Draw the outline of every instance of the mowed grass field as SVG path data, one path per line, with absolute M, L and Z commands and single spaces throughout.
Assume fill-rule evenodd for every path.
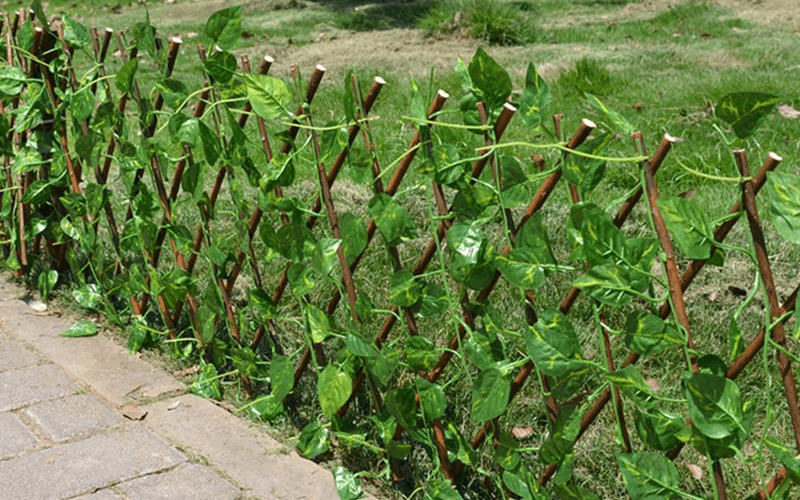
M 328 68 L 314 106 L 323 109 L 341 109 L 341 81 L 352 68 L 365 81 L 378 74 L 388 82 L 376 105 L 371 124 L 381 165 L 389 165 L 401 154 L 413 131 L 408 120 L 412 79 L 429 89 L 442 88 L 453 95 L 440 121 L 459 123 L 456 104 L 463 93 L 455 67 L 459 57 L 467 62 L 480 46 L 509 71 L 515 88 L 511 98 L 519 100 L 528 64 L 532 62 L 550 87 L 553 100 L 550 112 L 563 114 L 562 128 L 570 136 L 583 118 L 601 119 L 583 96 L 588 92 L 627 118 L 642 133 L 651 152 L 666 132 L 679 139 L 659 175 L 662 197 L 683 193 L 694 198 L 716 219 L 738 199 L 737 171 L 730 152 L 735 146 L 747 149 L 754 170 L 771 150 L 786 158 L 779 170 L 800 174 L 800 19 L 794 21 L 792 7 L 768 1 L 758 7 L 743 1 L 687 1 L 545 0 L 539 1 L 411 0 L 387 2 L 259 0 L 243 3 L 242 40 L 235 52 L 257 62 L 266 54 L 276 58 L 271 74 L 288 79 L 293 64 L 306 79 L 318 63 Z M 66 14 L 97 28 L 125 29 L 148 16 L 163 36 L 180 36 L 184 42 L 175 71 L 187 85 L 199 86 L 204 76 L 194 46 L 207 43 L 202 30 L 210 13 L 237 3 L 225 1 L 113 2 L 94 1 L 75 2 L 56 0 L 47 5 L 48 14 Z M 754 281 L 754 268 L 746 258 L 733 255 L 728 268 L 707 270 L 687 294 L 695 334 L 707 351 L 725 352 L 728 316 L 743 300 L 732 289 L 750 290 Z M 724 95 L 739 91 L 775 94 L 781 102 L 753 136 L 741 141 L 715 115 L 715 106 Z M 582 441 L 578 453 L 584 457 L 578 473 L 593 478 L 590 485 L 601 498 L 614 498 L 621 493 L 619 483 L 604 464 L 613 463 L 613 450 L 603 444 L 609 436 L 595 429 Z M 781 298 L 795 286 L 800 265 L 800 250 L 784 242 L 767 225 L 768 242 Z M 612 164 L 590 200 L 606 208 L 635 186 L 641 177 L 634 164 Z M 756 465 L 741 462 L 742 470 L 727 472 L 733 498 L 753 491 Z M 648 376 L 663 386 L 676 385 L 673 395 L 680 398 L 679 358 L 662 366 L 649 367 Z M 565 220 L 569 194 L 563 188 L 547 209 L 546 220 L 556 234 Z M 480 144 L 479 138 L 444 128 L 435 133 L 466 151 Z M 764 316 L 758 299 L 742 313 L 741 326 L 749 335 Z M 551 141 L 533 135 L 515 118 L 504 138 L 508 141 Z M 635 152 L 627 138 L 617 138 L 608 155 L 633 156 Z M 690 451 L 680 458 L 684 477 L 704 458 Z M 765 385 L 760 375 L 742 381 L 743 393 L 754 395 Z M 732 244 L 747 246 L 749 236 L 741 223 L 732 236 Z M 554 288 L 541 300 L 554 302 L 562 291 Z M 138 77 L 156 76 L 144 61 Z M 10 11 L 26 4 L 11 1 L 4 7 Z M 527 160 L 532 152 L 521 148 L 517 154 Z M 522 399 L 517 410 L 521 415 L 529 402 Z M 363 191 L 355 188 L 352 202 L 357 202 Z M 609 428 L 613 426 L 613 415 L 604 415 Z M 644 228 L 643 210 L 635 215 Z M 698 485 L 695 494 L 711 494 Z M 552 150 L 546 160 L 554 160 L 559 154 Z M 789 428 L 774 430 L 788 437 Z M 410 211 L 423 219 L 424 210 Z

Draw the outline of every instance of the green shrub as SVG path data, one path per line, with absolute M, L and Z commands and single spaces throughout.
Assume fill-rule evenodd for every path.
M 432 36 L 438 34 L 461 34 L 497 45 L 520 45 L 533 42 L 537 39 L 538 29 L 534 22 L 534 5 L 529 2 L 520 1 L 514 2 L 505 2 L 501 0 L 444 0 L 422 17 L 418 25 Z

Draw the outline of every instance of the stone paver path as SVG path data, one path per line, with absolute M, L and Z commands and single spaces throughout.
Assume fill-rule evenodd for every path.
M 171 499 L 212 500 L 261 499 L 266 500 L 334 500 L 338 498 L 330 472 L 307 460 L 215 404 L 187 393 L 185 386 L 168 373 L 130 355 L 123 347 L 104 337 L 66 338 L 58 336 L 71 325 L 56 317 L 35 313 L 21 298 L 24 292 L 0 275 L 0 500 L 167 500 Z M 134 421 L 124 417 L 132 407 L 145 418 Z

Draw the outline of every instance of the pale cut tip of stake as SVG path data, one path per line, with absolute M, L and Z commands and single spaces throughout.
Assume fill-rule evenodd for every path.
M 671 143 L 675 143 L 679 142 L 679 139 L 675 137 L 668 133 L 667 132 L 664 136 L 664 139 L 669 142 Z
M 450 95 L 445 91 L 440 89 L 437 93 L 441 98 L 445 99 L 449 99 Z
M 768 155 L 769 158 L 777 162 L 779 162 L 783 161 L 783 157 L 782 157 L 776 153 L 772 152 L 769 152 Z
M 514 112 L 518 111 L 517 110 L 517 108 L 511 104 L 509 103 L 505 103 L 503 107 L 509 111 Z
M 376 76 L 373 81 L 379 85 L 385 85 L 386 83 L 386 82 L 382 77 L 378 76 Z
M 593 129 L 597 127 L 596 123 L 593 121 L 587 118 L 583 118 L 585 119 L 582 119 L 582 124 L 585 125 L 585 126 Z
M 183 42 L 182 38 L 178 37 L 173 37 L 169 40 L 173 43 L 181 45 Z
M 326 72 L 326 68 L 321 64 L 317 64 L 315 67 L 315 69 L 321 72 Z
M 112 28 L 108 27 L 106 29 L 105 27 L 105 32 L 108 33 L 113 34 L 114 32 L 114 30 Z
M 263 59 L 265 61 L 271 64 L 274 63 L 274 58 L 272 57 L 273 56 L 265 55 Z

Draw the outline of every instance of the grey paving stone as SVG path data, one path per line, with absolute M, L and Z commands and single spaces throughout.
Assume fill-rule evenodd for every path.
M 237 500 L 241 498 L 241 491 L 206 467 L 187 463 L 174 470 L 147 476 L 117 485 L 124 492 L 130 500 L 167 500 L 178 499 L 207 500 Z
M 149 413 L 143 423 L 162 436 L 206 458 L 213 466 L 222 470 L 248 494 L 265 500 L 334 499 L 338 497 L 331 472 L 308 460 L 304 459 L 275 440 L 210 402 L 192 395 L 185 395 L 178 398 L 161 401 L 147 406 Z M 370 495 L 364 498 L 375 500 Z
M 75 498 L 74 500 L 120 500 L 123 498 L 114 492 L 108 489 L 104 489 L 96 492 L 92 494 L 80 496 Z
M 67 498 L 91 492 L 118 482 L 168 469 L 183 462 L 187 459 L 145 428 L 136 426 L 131 428 L 93 436 L 80 441 L 58 446 L 5 461 L 0 462 L 0 500 L 51 500 Z
M 18 342 L 10 342 L 8 343 L 0 344 L 0 372 L 15 370 L 38 364 L 41 360 L 33 351 L 23 344 Z
M 37 440 L 33 433 L 18 420 L 14 414 L 4 412 L 0 414 L 0 459 L 5 459 L 16 455 L 36 445 Z
M 108 405 L 89 394 L 78 395 L 37 404 L 28 408 L 24 411 L 51 441 L 60 442 L 108 428 L 122 423 L 123 419 L 108 407 Z
M 46 364 L 17 370 L 0 373 L 0 411 L 12 410 L 43 401 L 69 395 L 77 391 L 78 387 L 56 367 L 51 364 Z

